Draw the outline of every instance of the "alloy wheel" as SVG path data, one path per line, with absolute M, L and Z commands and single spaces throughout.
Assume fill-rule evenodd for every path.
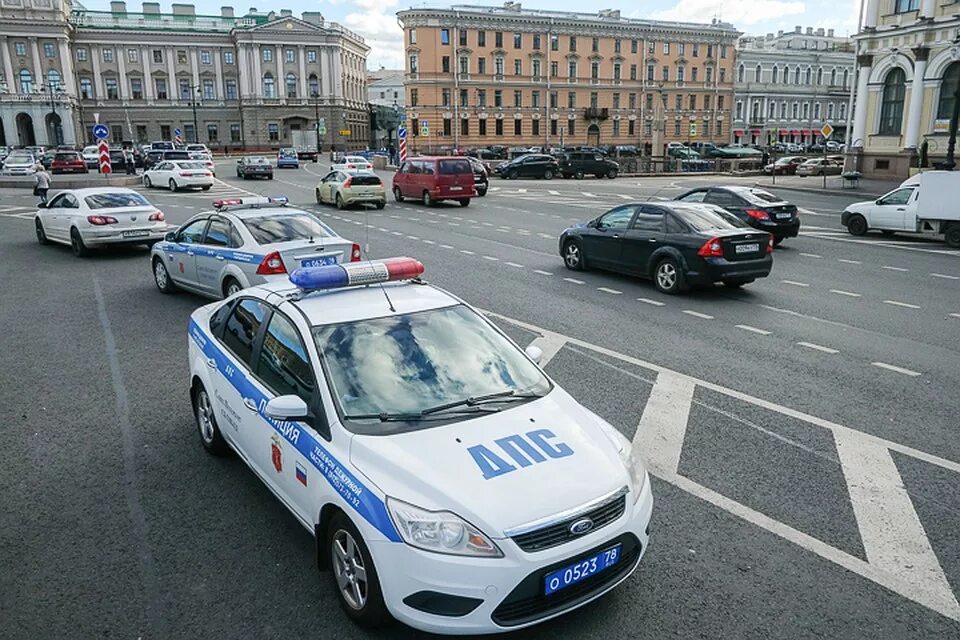
M 359 546 L 348 531 L 339 528 L 335 533 L 332 539 L 332 552 L 333 568 L 337 584 L 346 603 L 355 610 L 361 610 L 366 605 L 368 592 L 367 573 Z

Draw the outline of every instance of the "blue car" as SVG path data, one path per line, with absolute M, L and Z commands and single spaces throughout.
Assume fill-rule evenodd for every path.
M 278 153 L 276 165 L 277 169 L 284 168 L 299 168 L 299 161 L 296 150 L 293 148 L 281 148 Z

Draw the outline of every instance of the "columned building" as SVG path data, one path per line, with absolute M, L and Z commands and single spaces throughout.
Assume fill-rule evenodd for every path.
M 942 160 L 946 152 L 949 126 L 960 76 L 960 4 L 923 0 L 867 0 L 862 31 L 855 37 L 858 47 L 858 62 L 852 146 L 856 154 L 854 160 L 865 174 L 880 177 L 905 177 L 916 163 L 919 148 L 926 140 L 931 162 Z
M 413 140 L 418 148 L 455 148 L 490 146 L 642 145 L 658 156 L 669 141 L 730 141 L 735 46 L 739 33 L 730 24 L 719 22 L 696 24 L 623 18 L 617 9 L 590 14 L 523 9 L 518 2 L 506 2 L 502 7 L 454 6 L 447 9 L 414 8 L 397 13 L 404 31 L 406 59 L 406 100 L 408 121 L 416 120 L 427 133 Z
M 767 145 L 777 141 L 810 144 L 818 140 L 820 129 L 828 122 L 835 130 L 831 140 L 845 141 L 849 102 L 852 89 L 855 60 L 852 43 L 849 38 L 835 37 L 833 29 L 803 29 L 799 26 L 792 32 L 742 38 L 738 45 L 734 87 L 733 133 L 735 142 Z
M 0 7 L 0 51 L 3 55 L 5 90 L 0 101 L 5 144 L 54 144 L 54 137 L 44 129 L 28 128 L 25 119 L 38 120 L 31 109 L 52 116 L 49 96 L 54 93 L 63 125 L 62 143 L 81 145 L 92 141 L 91 129 L 96 119 L 110 127 L 111 142 L 173 140 L 178 129 L 184 142 L 201 141 L 216 149 L 274 148 L 291 144 L 293 131 L 317 127 L 318 114 L 327 131 L 321 144 L 342 149 L 367 145 L 369 121 L 366 105 L 366 45 L 360 36 L 312 11 L 295 18 L 290 11 L 259 13 L 255 8 L 238 18 L 230 7 L 223 7 L 219 16 L 196 16 L 193 5 L 173 4 L 171 13 L 161 13 L 159 3 L 144 1 L 141 13 L 128 12 L 125 2 L 111 2 L 111 11 L 88 11 L 66 0 L 5 0 Z M 33 77 L 43 77 L 47 92 L 40 91 Z M 52 33 L 31 38 L 17 33 Z

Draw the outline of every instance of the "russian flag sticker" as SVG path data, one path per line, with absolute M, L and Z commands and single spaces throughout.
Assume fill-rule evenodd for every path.
M 307 486 L 307 477 L 305 469 L 298 461 L 295 466 L 295 472 L 296 478 L 302 485 Z

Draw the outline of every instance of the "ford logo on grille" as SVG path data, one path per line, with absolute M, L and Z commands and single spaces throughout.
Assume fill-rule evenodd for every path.
M 569 527 L 569 532 L 574 535 L 582 535 L 592 530 L 594 523 L 590 518 L 583 518 L 572 523 Z

